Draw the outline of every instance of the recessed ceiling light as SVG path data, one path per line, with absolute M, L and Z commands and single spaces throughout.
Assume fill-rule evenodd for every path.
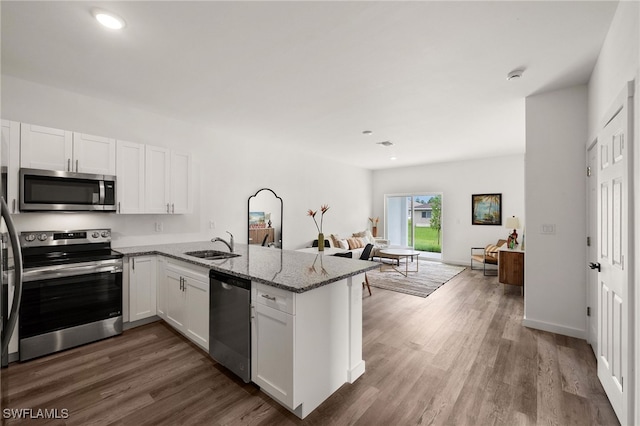
M 511 71 L 507 76 L 507 80 L 509 80 L 521 78 L 524 71 L 524 70 L 519 69 L 517 70 Z
M 397 160 L 397 157 L 393 156 L 389 158 L 391 159 L 389 160 L 395 161 L 393 160 Z
M 381 141 L 383 142 L 379 142 L 375 143 L 378 144 L 382 146 L 388 147 L 393 145 L 394 144 L 390 141 Z
M 369 135 L 373 134 L 373 131 L 369 130 L 366 130 L 362 132 L 365 135 Z
M 122 18 L 115 14 L 101 10 L 94 10 L 93 14 L 96 20 L 101 24 L 107 28 L 116 30 L 121 29 L 125 26 L 125 22 Z

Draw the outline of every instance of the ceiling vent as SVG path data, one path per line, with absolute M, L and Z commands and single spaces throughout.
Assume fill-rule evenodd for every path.
M 375 143 L 382 146 L 388 147 L 393 145 L 393 143 L 389 141 L 384 141 L 380 142 Z

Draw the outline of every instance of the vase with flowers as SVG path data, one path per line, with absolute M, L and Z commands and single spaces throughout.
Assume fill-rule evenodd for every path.
M 369 218 L 372 224 L 372 235 L 373 237 L 377 237 L 377 227 L 379 220 L 379 218 L 377 217 L 375 218 Z
M 309 209 L 307 213 L 308 216 L 312 217 L 318 231 L 318 251 L 324 251 L 324 243 L 323 224 L 323 220 L 324 214 L 328 211 L 329 207 L 328 205 L 322 205 L 320 210 L 321 216 L 320 224 L 319 226 L 315 217 L 318 211 L 314 211 Z

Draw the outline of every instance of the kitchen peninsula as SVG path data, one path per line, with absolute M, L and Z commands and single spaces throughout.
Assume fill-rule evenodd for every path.
M 160 317 L 202 348 L 208 351 L 209 317 L 209 300 L 208 273 L 212 271 L 251 281 L 251 380 L 267 394 L 301 418 L 305 417 L 345 383 L 352 383 L 365 372 L 365 363 L 362 357 L 362 285 L 365 271 L 378 267 L 376 263 L 325 255 L 275 249 L 254 245 L 236 244 L 234 252 L 240 256 L 217 260 L 206 260 L 184 254 L 190 252 L 223 248 L 209 241 L 117 248 L 129 263 L 125 268 L 125 319 L 132 323 L 145 316 Z M 172 309 L 181 297 L 186 301 L 179 309 Z

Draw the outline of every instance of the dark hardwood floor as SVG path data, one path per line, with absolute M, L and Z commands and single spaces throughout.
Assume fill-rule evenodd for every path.
M 208 357 L 206 353 L 160 322 L 127 331 L 121 336 L 21 364 L 15 362 L 6 371 L 10 397 L 7 408 L 67 409 L 68 419 L 23 421 L 9 420 L 8 424 L 68 425 L 111 424 L 119 425 L 228 424 L 394 425 L 435 424 L 470 425 L 522 425 L 531 424 L 560 425 L 619 424 L 597 378 L 595 357 L 585 341 L 528 329 L 522 326 L 523 300 L 517 287 L 504 290 L 495 277 L 483 277 L 481 272 L 467 270 L 425 299 L 374 288 L 372 296 L 364 296 L 363 352 L 367 372 L 352 385 L 346 384 L 302 422 L 252 385 L 246 385 Z

